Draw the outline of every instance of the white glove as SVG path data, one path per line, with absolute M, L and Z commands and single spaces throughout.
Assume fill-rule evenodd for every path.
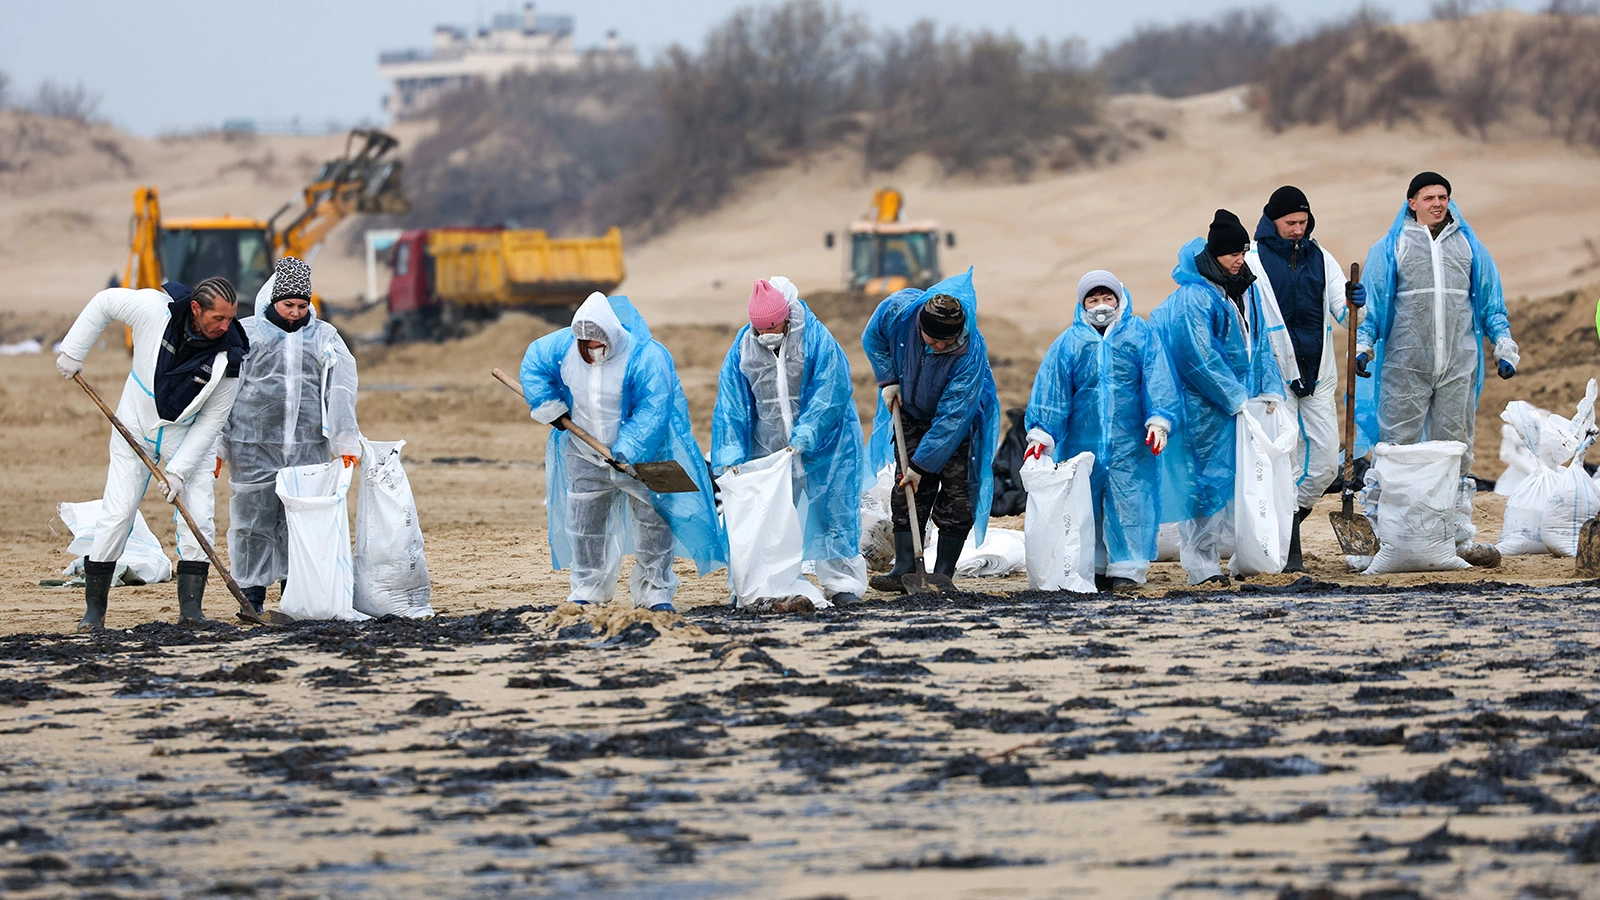
M 1497 360 L 1507 362 L 1514 368 L 1520 367 L 1520 356 L 1519 347 L 1511 337 L 1504 337 L 1495 342 L 1494 349 L 1494 355 Z
M 59 354 L 55 362 L 56 368 L 63 378 L 70 380 L 83 369 L 83 361 L 73 358 L 64 352 Z
M 920 489 L 921 474 L 913 468 L 908 468 L 900 480 L 899 485 L 901 487 L 910 486 L 914 493 Z
M 166 476 L 167 483 L 162 492 L 165 500 L 170 504 L 176 505 L 177 500 L 184 488 L 184 482 L 182 478 L 169 472 Z
M 901 392 L 901 388 L 899 384 L 891 384 L 882 388 L 880 392 L 883 401 L 886 407 L 892 411 L 900 402 Z
M 1271 415 L 1275 414 L 1277 407 L 1276 401 L 1268 399 L 1264 401 L 1264 409 L 1267 415 Z

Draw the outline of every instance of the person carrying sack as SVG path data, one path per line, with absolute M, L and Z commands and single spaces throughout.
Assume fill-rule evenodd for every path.
M 712 424 L 712 469 L 717 473 L 790 448 L 800 457 L 793 492 L 804 522 L 803 558 L 812 562 L 825 599 L 842 604 L 858 602 L 867 585 L 866 563 L 860 552 L 860 495 L 867 487 L 862 428 L 853 398 L 849 362 L 841 345 L 801 300 L 789 279 L 777 276 L 755 282 L 748 304 L 749 324 L 737 333 L 722 365 Z
M 1110 271 L 1096 270 L 1085 274 L 1078 283 L 1073 325 L 1054 341 L 1042 361 L 1034 382 L 1027 411 L 1028 459 L 1048 457 L 1059 463 L 1086 451 L 1095 454 L 1091 478 L 1096 529 L 1095 580 L 1099 590 L 1127 591 L 1145 582 L 1150 561 L 1156 557 L 1161 493 L 1159 455 L 1165 449 L 1179 411 L 1178 387 L 1161 340 L 1146 322 L 1133 314 L 1126 287 Z
M 228 463 L 230 489 L 228 544 L 233 576 L 257 613 L 263 612 L 268 586 L 288 577 L 289 537 L 285 508 L 275 490 L 279 470 L 337 460 L 350 468 L 361 454 L 361 437 L 356 416 L 358 379 L 356 363 L 335 327 L 319 318 L 311 304 L 311 267 L 296 257 L 282 257 L 275 262 L 273 272 L 256 297 L 257 314 L 241 321 L 253 349 L 241 370 L 240 389 L 222 436 L 220 460 Z
M 899 469 L 899 486 L 913 487 L 921 532 L 930 518 L 940 528 L 934 572 L 952 576 L 967 537 L 975 527 L 978 544 L 984 539 L 992 501 L 993 481 L 992 461 L 999 439 L 999 401 L 985 341 L 977 323 L 976 296 L 970 269 L 923 290 L 907 288 L 890 295 L 879 304 L 863 332 L 862 342 L 881 392 L 869 449 L 869 471 L 878 472 L 894 458 L 893 408 L 901 408 L 910 469 Z M 901 578 L 915 565 L 912 525 L 902 489 L 890 493 L 896 558 L 893 570 L 870 580 L 874 590 L 902 592 Z
M 539 338 L 528 347 L 520 369 L 520 383 L 533 420 L 553 426 L 545 459 L 550 548 L 554 569 L 570 568 L 570 601 L 583 605 L 609 602 L 614 594 L 624 553 L 633 552 L 635 559 L 630 593 L 634 606 L 671 613 L 679 579 L 672 568 L 675 555 L 693 559 L 701 576 L 727 564 L 727 544 L 716 513 L 709 473 L 690 423 L 688 403 L 669 351 L 655 339 L 640 314 L 625 296 L 609 297 L 595 292 L 579 307 L 570 326 Z M 676 460 L 699 488 L 685 493 L 653 493 L 630 473 L 631 463 Z M 570 420 L 611 451 L 606 456 L 566 432 Z
M 237 295 L 227 279 L 214 276 L 192 288 L 170 281 L 161 290 L 112 288 L 96 293 L 63 339 L 56 365 L 63 378 L 74 378 L 105 327 L 115 320 L 132 329 L 133 362 L 115 415 L 143 444 L 150 459 L 163 466 L 168 485 L 164 498 L 175 505 L 181 497 L 209 544 L 214 540 L 214 471 L 211 454 L 239 390 L 239 372 L 250 350 L 250 342 L 237 321 Z M 134 527 L 139 505 L 153 475 L 122 436 L 113 432 L 110 442 L 110 460 L 93 547 L 84 562 L 86 611 L 78 626 L 80 631 L 103 629 L 114 568 Z M 184 521 L 177 521 L 179 622 L 189 624 L 207 622 L 201 608 L 210 566 L 204 551 Z
M 1191 584 L 1230 583 L 1220 566 L 1222 549 L 1234 538 L 1233 507 L 1237 469 L 1237 420 L 1250 400 L 1261 398 L 1269 415 L 1283 398 L 1284 386 L 1279 359 L 1293 356 L 1282 324 L 1276 322 L 1253 273 L 1244 264 L 1250 236 L 1233 213 L 1219 208 L 1205 237 L 1196 237 L 1182 246 L 1172 276 L 1178 287 L 1152 312 L 1151 323 L 1166 347 L 1177 374 L 1187 455 L 1167 462 L 1183 473 L 1170 481 L 1171 489 L 1185 488 L 1187 508 L 1179 525 L 1181 562 Z

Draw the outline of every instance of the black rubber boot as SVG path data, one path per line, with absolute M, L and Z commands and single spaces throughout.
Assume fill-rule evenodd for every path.
M 934 572 L 949 577 L 954 576 L 958 561 L 966 540 L 967 535 L 963 533 L 958 535 L 941 533 L 938 540 L 937 551 L 934 568 Z
M 1301 524 L 1312 512 L 1312 508 L 1299 508 L 1294 514 L 1290 542 L 1284 572 L 1302 573 L 1307 571 L 1304 566 L 1302 556 L 1301 533 Z
M 1106 575 L 1097 573 L 1094 577 L 1094 581 L 1097 592 L 1109 592 L 1112 588 L 1112 583 L 1113 579 Z
M 104 628 L 104 620 L 108 607 L 108 597 L 116 566 L 115 561 L 97 562 L 84 557 L 84 564 L 86 611 L 78 626 L 78 631 L 87 632 Z
M 179 625 L 200 625 L 210 621 L 202 613 L 202 603 L 205 587 L 209 572 L 209 563 L 205 561 L 180 560 L 176 571 L 179 606 Z
M 264 612 L 264 605 L 266 601 L 267 591 L 267 586 L 255 586 L 251 587 L 243 587 L 241 590 L 246 599 L 249 601 L 255 613 L 259 615 Z
M 902 576 L 913 571 L 916 563 L 912 532 L 896 532 L 894 534 L 895 546 L 895 563 L 892 569 L 886 574 L 874 576 L 869 580 L 869 586 L 876 590 L 888 593 L 905 593 L 901 580 Z

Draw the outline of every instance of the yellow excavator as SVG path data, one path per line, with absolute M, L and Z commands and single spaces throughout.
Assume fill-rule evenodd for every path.
M 298 199 L 285 204 L 267 220 L 230 216 L 162 220 L 158 191 L 153 187 L 139 187 L 134 193 L 129 257 L 120 285 L 136 288 L 159 288 L 167 280 L 192 285 L 205 278 L 219 275 L 228 278 L 238 290 L 240 317 L 253 314 L 255 295 L 271 274 L 273 261 L 291 255 L 311 263 L 325 237 L 339 222 L 353 214 L 406 212 L 410 208 L 401 186 L 401 162 L 392 155 L 399 141 L 383 131 L 355 129 L 348 135 L 343 156 L 325 162 Z M 277 221 L 298 205 L 298 209 L 280 229 Z M 320 296 L 312 299 L 321 312 Z
M 906 287 L 928 288 L 942 279 L 938 256 L 940 233 L 938 223 L 932 220 L 904 220 L 904 196 L 895 188 L 881 188 L 874 192 L 871 205 L 865 217 L 849 224 L 846 233 L 850 242 L 845 249 L 845 288 L 875 300 Z M 835 245 L 835 234 L 829 231 L 825 236 L 825 246 L 831 250 Z M 947 247 L 955 247 L 954 233 L 946 231 L 943 235 Z

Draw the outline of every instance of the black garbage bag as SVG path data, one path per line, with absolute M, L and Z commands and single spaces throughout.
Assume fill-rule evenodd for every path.
M 1020 473 L 1027 445 L 1024 419 L 1025 409 L 1015 408 L 1005 412 L 1009 423 L 1006 433 L 1000 444 L 993 463 L 994 489 L 990 515 L 997 517 L 1021 515 L 1026 509 L 1027 494 L 1022 484 Z

